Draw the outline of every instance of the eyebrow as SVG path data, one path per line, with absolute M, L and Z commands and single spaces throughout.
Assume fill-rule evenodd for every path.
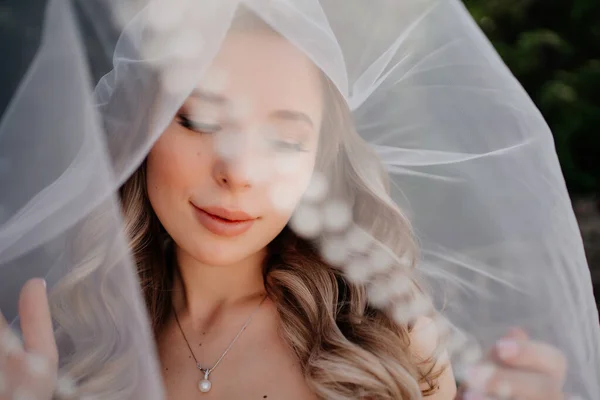
M 294 121 L 301 121 L 307 123 L 312 129 L 315 125 L 310 117 L 306 114 L 302 112 L 289 110 L 278 110 L 271 113 L 271 117 L 279 119 Z
M 221 105 L 226 104 L 229 100 L 224 96 L 213 92 L 207 91 L 203 89 L 194 89 L 190 95 L 192 97 L 205 101 Z
M 316 127 L 311 118 L 306 114 L 300 111 L 286 110 L 278 110 L 271 113 L 270 116 L 277 119 L 293 121 L 299 121 L 307 123 L 312 128 Z M 219 105 L 224 105 L 228 103 L 229 99 L 223 95 L 202 89 L 197 88 L 192 91 L 190 96 L 198 99 Z

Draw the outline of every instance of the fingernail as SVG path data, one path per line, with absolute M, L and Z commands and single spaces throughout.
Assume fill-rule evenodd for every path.
M 44 279 L 42 279 L 42 282 L 45 288 L 47 288 L 47 281 Z
M 467 371 L 467 383 L 470 388 L 481 392 L 485 392 L 488 382 L 493 375 L 495 371 L 495 367 L 490 364 L 485 364 L 473 367 Z
M 501 339 L 496 343 L 496 347 L 497 351 L 499 357 L 503 359 L 509 359 L 515 357 L 519 352 L 519 346 L 517 342 L 513 340 L 507 339 Z
M 514 337 L 522 338 L 528 336 L 527 332 L 523 329 L 519 327 L 513 327 L 509 329 L 507 333 L 507 336 Z

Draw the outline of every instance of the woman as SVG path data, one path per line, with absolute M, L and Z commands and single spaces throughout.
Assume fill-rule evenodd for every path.
M 336 399 L 364 398 L 453 400 L 458 394 L 447 352 L 435 352 L 440 336 L 430 314 L 402 320 L 393 317 L 398 303 L 416 302 L 422 292 L 412 269 L 417 256 L 410 225 L 389 197 L 385 169 L 354 129 L 347 103 L 334 84 L 299 48 L 254 18 L 233 25 L 208 70 L 154 144 L 146 159 L 120 189 L 125 224 L 157 345 L 167 398 L 237 398 Z M 491 396 L 520 399 L 563 399 L 562 384 L 565 378 L 565 358 L 556 348 L 530 340 L 522 330 L 513 330 L 490 351 L 488 362 L 470 370 L 461 398 L 474 400 Z M 36 399 L 52 397 L 58 356 L 44 283 L 36 279 L 24 286 L 19 307 L 26 352 L 19 350 L 9 338 L 2 343 L 10 352 L 8 370 L 10 380 L 23 362 L 30 366 L 21 379 L 50 361 L 50 373 L 13 393 L 16 397 L 34 393 Z M 329 240 L 359 228 L 374 239 L 372 246 L 384 245 L 395 250 L 396 262 L 371 280 L 386 280 L 402 274 L 409 296 L 377 308 L 367 302 L 368 285 L 321 252 Z M 125 397 L 130 376 L 127 364 L 109 363 L 93 375 L 83 367 L 108 363 L 100 345 L 97 352 L 78 350 L 61 367 L 79 382 L 80 395 Z M 318 229 L 302 209 L 324 199 L 313 188 L 324 177 L 329 188 L 326 196 L 352 205 L 353 221 Z M 79 298 L 72 295 L 81 282 L 76 278 L 55 288 L 54 317 L 66 332 L 74 327 L 68 325 Z
M 226 76 L 226 82 L 218 92 L 210 88 L 214 80 L 204 78 L 180 108 L 143 163 L 121 189 L 124 216 L 157 343 L 167 398 L 179 399 L 198 398 L 198 387 L 208 399 L 271 398 L 303 399 L 320 398 L 419 398 L 421 393 L 432 399 L 454 399 L 457 393 L 453 373 L 446 354 L 433 356 L 438 337 L 433 321 L 424 315 L 407 324 L 398 324 L 388 314 L 366 303 L 366 286 L 348 280 L 339 268 L 324 260 L 313 243 L 298 236 L 288 225 L 311 181 L 320 171 L 331 185 L 330 197 L 353 196 L 355 222 L 385 244 L 387 236 L 401 242 L 401 254 L 414 258 L 414 248 L 408 223 L 386 194 L 384 172 L 366 182 L 369 171 L 383 169 L 353 129 L 348 107 L 336 88 L 299 49 L 263 25 L 254 23 L 252 28 L 233 26 L 205 76 Z M 526 399 L 562 399 L 561 386 L 565 371 L 564 357 L 553 347 L 530 341 L 524 333 L 516 331 L 499 343 L 492 353 L 500 368 L 493 371 L 486 367 L 474 369 L 468 383 L 473 390 L 462 396 L 473 400 L 488 395 L 503 395 Z M 40 282 L 32 282 L 25 287 L 20 308 L 26 350 L 49 358 L 55 367 L 57 359 L 45 290 Z M 260 164 L 294 166 L 277 170 L 261 180 L 255 171 Z M 287 193 L 289 207 L 277 208 L 270 194 Z M 65 368 L 75 368 L 87 355 L 74 355 Z M 92 377 L 81 388 L 98 386 Z

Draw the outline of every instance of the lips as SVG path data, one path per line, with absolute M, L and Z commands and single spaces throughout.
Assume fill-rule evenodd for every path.
M 257 219 L 242 211 L 233 211 L 218 207 L 202 207 L 201 210 L 207 213 L 220 218 L 226 220 L 233 222 L 242 222 Z
M 207 230 L 216 235 L 226 237 L 234 237 L 242 234 L 249 230 L 257 219 L 242 211 L 230 210 L 218 207 L 205 207 L 201 208 L 193 205 L 198 220 Z

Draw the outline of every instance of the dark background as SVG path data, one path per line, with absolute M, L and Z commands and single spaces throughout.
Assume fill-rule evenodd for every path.
M 581 230 L 594 285 L 597 304 L 600 303 L 600 73 L 600 0 L 464 0 L 472 15 L 491 41 L 506 63 L 540 109 L 553 132 L 558 155 Z
M 545 117 L 553 132 L 558 155 L 581 230 L 596 292 L 596 298 L 600 300 L 600 135 L 598 131 L 600 124 L 600 0 L 463 0 L 474 18 L 492 42 L 509 67 L 528 92 Z M 0 112 L 4 111 L 37 49 L 45 0 L 0 0 Z M 91 51 L 92 64 L 103 70 L 110 67 L 110 56 L 102 50 Z M 81 27 L 88 37 L 95 37 L 85 21 L 86 16 L 81 16 Z M 92 39 L 90 48 L 102 49 L 99 45 L 94 47 Z M 103 18 L 101 14 L 86 17 Z M 95 76 L 101 71 L 91 71 Z

